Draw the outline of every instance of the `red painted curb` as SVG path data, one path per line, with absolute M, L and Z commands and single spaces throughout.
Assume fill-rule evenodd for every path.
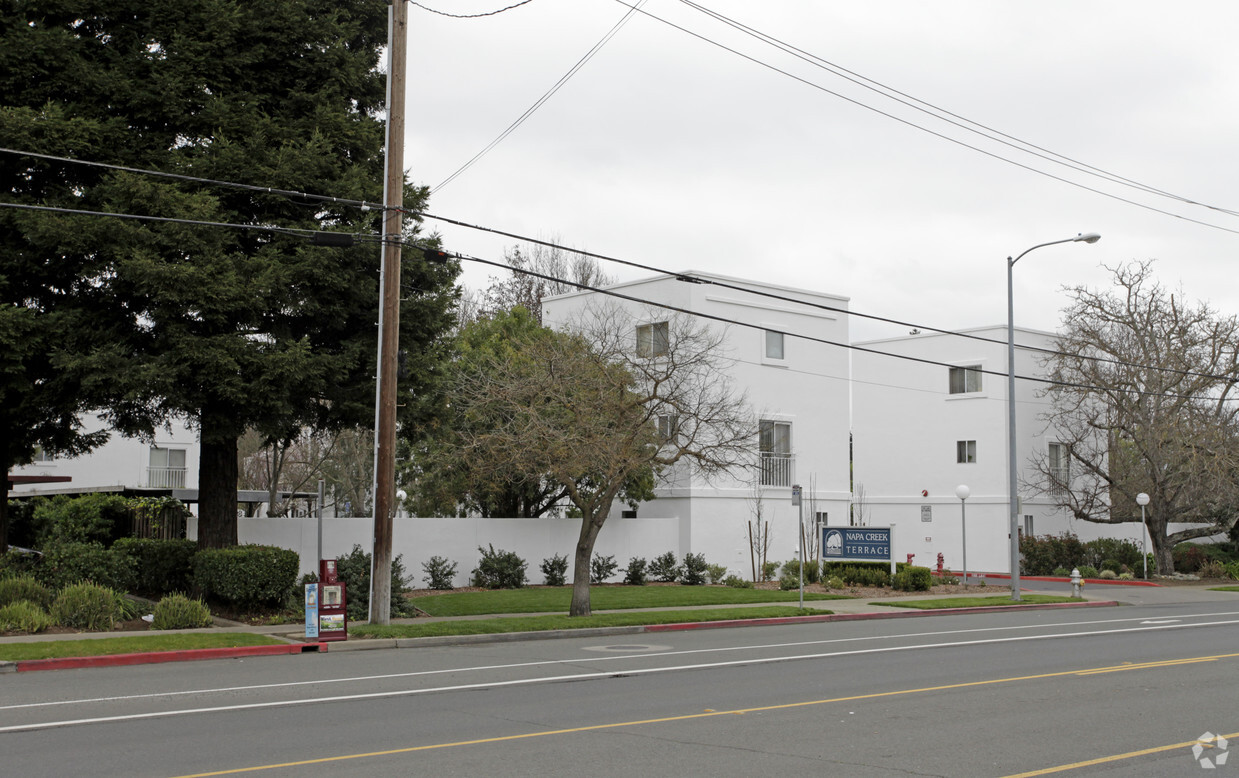
M 1102 607 L 1118 606 L 1117 601 L 1091 601 L 1080 603 L 1051 603 L 953 608 L 922 610 L 918 609 L 852 614 L 829 614 L 759 619 L 748 619 L 656 625 L 649 625 L 644 628 L 644 632 L 663 632 L 740 627 L 771 626 L 793 624 L 871 620 L 971 613 L 985 613 L 1018 610 L 1037 610 L 1057 608 Z
M 322 643 L 296 644 L 180 650 L 85 657 L 73 657 L 29 660 L 19 660 L 15 661 L 17 672 L 105 667 L 213 659 L 295 654 L 326 650 Z

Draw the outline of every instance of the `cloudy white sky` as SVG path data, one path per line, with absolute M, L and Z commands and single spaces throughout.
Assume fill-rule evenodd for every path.
M 846 295 L 853 310 L 949 329 L 1006 322 L 1005 258 L 1040 243 L 1098 231 L 1101 242 L 1040 248 L 1016 266 L 1016 320 L 1019 325 L 1053 330 L 1065 301 L 1062 285 L 1108 285 L 1106 265 L 1155 257 L 1159 281 L 1229 313 L 1238 313 L 1239 217 L 1106 181 L 987 140 L 890 100 L 731 29 L 680 0 L 647 0 L 608 43 L 513 134 L 431 197 L 431 213 L 674 270 L 693 269 Z M 1216 208 L 1239 209 L 1239 45 L 1239 4 L 1230 0 L 1122 1 L 863 0 L 700 0 L 700 5 L 856 74 L 1086 165 Z M 414 181 L 437 187 L 521 116 L 629 12 L 617 0 L 536 0 L 483 19 L 453 19 L 410 6 L 407 166 Z M 497 261 L 513 240 L 440 224 L 448 249 Z M 488 13 L 516 0 L 426 0 L 425 7 L 456 14 Z M 853 340 L 901 334 L 901 329 L 853 318 Z M 1023 168 L 899 122 L 899 118 L 1013 161 Z M 483 287 L 492 269 L 467 267 L 465 283 Z M 609 266 L 623 280 L 642 274 Z M 1099 190 L 1098 194 L 1033 171 Z

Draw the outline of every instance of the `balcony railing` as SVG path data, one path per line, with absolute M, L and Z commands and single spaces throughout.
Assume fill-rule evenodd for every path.
M 172 488 L 181 489 L 185 488 L 187 467 L 147 467 L 147 485 L 151 488 Z
M 794 480 L 794 459 L 791 455 L 768 452 L 761 452 L 761 484 L 767 486 L 790 487 Z

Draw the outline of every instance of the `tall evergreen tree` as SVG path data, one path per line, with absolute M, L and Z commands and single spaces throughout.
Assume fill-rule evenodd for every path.
M 378 244 L 323 248 L 285 230 L 378 231 L 378 212 L 253 190 L 230 189 L 110 170 L 85 170 L 6 154 L 3 184 L 16 199 L 95 210 L 246 225 L 262 229 L 236 229 L 43 214 L 4 214 L 10 232 L 0 245 L 4 274 L 13 260 L 54 267 L 72 286 L 45 314 L 72 316 L 101 342 L 76 348 L 70 383 L 97 377 L 100 364 L 123 365 L 87 402 L 98 401 L 121 430 L 140 434 L 168 417 L 185 416 L 198 425 L 201 441 L 199 539 L 206 546 L 236 543 L 237 438 L 250 426 L 272 439 L 288 437 L 301 427 L 333 428 L 372 420 L 379 260 Z M 0 84 L 0 138 L 4 146 L 247 184 L 373 202 L 381 201 L 384 77 L 377 67 L 386 36 L 386 4 L 380 0 L 232 0 L 127 0 L 98 3 L 18 2 L 0 16 L 5 78 Z M 405 390 L 417 390 L 438 368 L 440 335 L 451 326 L 456 265 L 425 263 L 418 251 L 407 251 L 404 266 L 401 344 Z M 5 302 L 24 307 L 29 291 L 5 289 Z M 405 201 L 415 208 L 424 203 L 425 190 L 408 190 Z M 37 290 L 57 283 L 46 271 L 28 285 Z M 415 419 L 419 404 L 405 402 L 406 420 Z

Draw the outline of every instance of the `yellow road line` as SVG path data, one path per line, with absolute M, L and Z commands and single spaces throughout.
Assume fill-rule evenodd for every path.
M 636 720 L 461 741 L 425 745 L 231 769 L 186 775 L 176 778 L 205 778 L 284 768 L 300 767 L 342 761 L 537 738 L 568 734 L 708 718 L 712 717 L 776 711 L 834 703 L 865 700 L 1069 676 L 1074 676 L 1123 670 L 1156 668 L 1239 657 L 1239 653 L 1138 664 L 1127 664 L 1086 670 L 1075 670 L 926 687 L 723 711 L 709 710 L 699 713 L 653 719 Z M 1178 744 L 1046 769 L 1006 778 L 1020 778 L 1066 771 L 1071 769 L 1194 745 L 1196 740 L 1183 744 Z
M 1002 778 L 1028 778 L 1064 772 L 1085 767 L 1115 762 L 1142 756 L 1193 747 L 1200 741 L 1189 741 L 1119 754 L 1027 772 L 1006 776 Z M 1219 736 L 1228 739 L 1239 737 L 1239 732 Z

